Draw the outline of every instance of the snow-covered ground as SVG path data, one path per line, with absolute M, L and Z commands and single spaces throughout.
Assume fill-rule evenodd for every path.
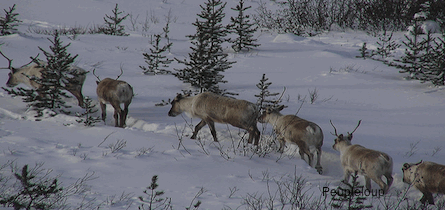
M 184 1 L 162 0 L 85 0 L 81 1 L 59 0 L 32 0 L 0 1 L 1 10 L 17 4 L 18 18 L 23 21 L 19 28 L 20 34 L 0 37 L 1 51 L 14 60 L 12 65 L 19 66 L 29 62 L 29 57 L 40 53 L 38 46 L 48 50 L 50 36 L 31 33 L 32 28 L 45 27 L 49 28 L 81 26 L 86 27 L 103 23 L 103 18 L 118 3 L 121 10 L 132 14 L 135 21 L 134 30 L 129 17 L 125 22 L 127 37 L 100 35 L 80 35 L 76 37 L 61 37 L 64 44 L 72 43 L 68 50 L 72 55 L 79 54 L 75 64 L 87 70 L 95 69 L 101 78 L 118 76 L 122 64 L 125 73 L 119 78 L 133 85 L 135 96 L 129 110 L 128 128 L 113 128 L 112 109 L 109 105 L 107 124 L 99 123 L 94 127 L 86 127 L 76 122 L 77 117 L 59 114 L 55 117 L 36 121 L 20 98 L 11 98 L 3 89 L 0 93 L 0 165 L 12 161 L 20 167 L 26 164 L 44 163 L 42 168 L 54 170 L 50 173 L 66 186 L 87 175 L 92 175 L 85 198 L 101 209 L 136 209 L 141 204 L 138 199 L 149 184 L 153 175 L 158 175 L 159 190 L 165 191 L 164 197 L 171 197 L 174 209 L 183 209 L 189 206 L 196 195 L 200 193 L 201 209 L 244 208 L 243 201 L 248 194 L 267 195 L 271 180 L 284 180 L 295 175 L 304 177 L 307 188 L 317 198 L 321 193 L 320 188 L 328 184 L 330 188 L 338 187 L 343 176 L 338 153 L 332 149 L 334 135 L 329 120 L 333 121 L 340 133 L 352 132 L 360 119 L 363 123 L 354 134 L 353 142 L 388 154 L 394 159 L 393 184 L 388 192 L 393 194 L 408 187 L 402 182 L 401 169 L 404 162 L 430 161 L 445 164 L 444 117 L 445 92 L 442 88 L 407 80 L 395 69 L 373 60 L 356 58 L 359 49 L 365 41 L 371 48 L 376 38 L 357 31 L 332 32 L 309 38 L 258 31 L 255 35 L 261 46 L 250 52 L 238 54 L 227 48 L 230 61 L 237 61 L 224 74 L 227 81 L 221 88 L 238 93 L 237 98 L 255 102 L 259 90 L 256 86 L 264 73 L 269 79 L 271 92 L 281 92 L 286 87 L 282 103 L 289 107 L 283 110 L 282 114 L 295 114 L 302 103 L 300 99 L 307 98 L 297 116 L 317 123 L 324 131 L 322 164 L 325 172 L 321 175 L 299 158 L 296 146 L 288 146 L 283 157 L 274 151 L 261 158 L 237 145 L 244 131 L 226 125 L 216 124 L 220 144 L 214 143 L 207 125 L 199 133 L 200 141 L 188 139 L 192 131 L 189 124 L 196 125 L 198 119 L 191 120 L 185 115 L 173 118 L 166 115 L 171 106 L 154 106 L 162 100 L 172 99 L 176 94 L 190 87 L 171 75 L 146 76 L 138 66 L 145 65 L 142 53 L 150 51 L 149 34 L 160 33 L 170 10 L 170 34 L 173 44 L 169 58 L 185 59 L 191 45 L 186 35 L 195 33 L 194 22 L 205 0 L 190 0 Z M 96 79 L 90 72 L 83 87 L 83 94 L 96 100 Z M 237 13 L 229 9 L 239 1 L 229 0 L 225 10 L 227 21 Z M 70 207 L 78 207 L 83 195 L 75 195 L 68 200 Z M 266 140 L 271 134 L 271 126 L 258 124 Z M 417 201 L 422 194 L 411 188 L 407 197 Z M 319 98 L 310 104 L 308 92 L 318 90 Z M 0 78 L 4 87 L 8 77 L 8 70 L 1 70 Z M 113 153 L 109 146 L 125 142 L 125 147 Z M 68 99 L 73 111 L 81 112 L 74 99 Z M 251 0 L 245 3 L 254 7 L 247 11 L 253 13 L 259 2 Z M 142 29 L 146 19 L 150 27 L 146 33 Z M 0 67 L 6 67 L 9 63 L 2 57 Z M 172 62 L 170 69 L 184 67 Z M 403 40 L 403 33 L 397 33 L 399 43 Z M 1 173 L 10 172 L 7 167 Z M 373 188 L 379 187 L 373 182 Z

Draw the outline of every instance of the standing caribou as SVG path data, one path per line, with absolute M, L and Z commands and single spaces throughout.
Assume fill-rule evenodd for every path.
M 221 123 L 226 123 L 239 128 L 247 130 L 249 133 L 248 143 L 252 143 L 253 139 L 255 139 L 254 145 L 258 145 L 260 134 L 257 125 L 258 107 L 254 104 L 247 101 L 225 97 L 209 92 L 205 92 L 188 98 L 189 95 L 183 96 L 182 94 L 178 94 L 171 103 L 172 107 L 168 113 L 168 116 L 174 117 L 184 112 L 186 112 L 189 116 L 203 119 L 196 126 L 191 139 L 195 139 L 199 130 L 207 124 L 208 124 L 214 141 L 218 141 L 214 124 L 214 122 Z
M 412 185 L 424 194 L 420 200 L 423 205 L 427 202 L 434 205 L 434 199 L 431 193 L 445 194 L 445 165 L 438 164 L 433 162 L 423 161 L 418 162 L 420 163 L 404 163 L 402 168 L 403 176 L 403 182 Z
M 314 154 L 311 151 L 311 147 L 315 147 L 317 151 L 317 162 L 315 168 L 319 174 L 322 174 L 321 158 L 322 152 L 321 148 L 323 144 L 323 133 L 321 129 L 318 125 L 314 123 L 298 117 L 294 115 L 283 115 L 279 112 L 285 107 L 282 105 L 275 109 L 268 107 L 257 120 L 261 123 L 268 123 L 273 125 L 275 132 L 280 143 L 279 151 L 282 153 L 284 150 L 285 142 L 286 142 L 298 145 L 301 159 L 305 160 L 304 157 L 305 153 L 308 157 L 308 163 L 312 168 L 312 162 L 314 158 Z
M 112 105 L 114 109 L 115 127 L 122 127 L 122 128 L 126 126 L 125 122 L 127 117 L 128 112 L 128 108 L 132 100 L 133 95 L 133 88 L 127 82 L 117 79 L 123 74 L 122 67 L 121 69 L 121 73 L 116 79 L 106 78 L 102 80 L 97 76 L 93 69 L 93 74 L 97 77 L 98 81 L 96 81 L 97 85 L 96 91 L 100 105 L 102 113 L 102 119 L 105 123 L 106 115 L 106 104 L 108 103 Z M 125 105 L 123 111 L 120 106 L 121 102 Z
M 360 125 L 361 121 L 360 119 L 356 128 L 344 138 L 343 134 L 338 135 L 335 127 L 331 120 L 330 122 L 334 129 L 335 133 L 333 134 L 337 137 L 334 141 L 333 149 L 334 149 L 340 152 L 341 163 L 344 170 L 344 178 L 343 182 L 347 183 L 349 182 L 349 178 L 352 172 L 360 174 L 365 177 L 366 185 L 367 190 L 371 190 L 371 179 L 379 185 L 384 194 L 387 192 L 393 181 L 392 174 L 393 166 L 393 162 L 391 157 L 385 153 L 369 149 L 357 144 L 351 146 L 351 141 L 354 133 Z M 386 184 L 381 180 L 382 175 L 386 177 Z
M 0 50 L 0 54 L 9 61 L 9 66 L 1 69 L 9 69 L 11 72 L 8 74 L 9 78 L 6 84 L 9 87 L 14 87 L 22 83 L 33 89 L 37 89 L 41 86 L 37 82 L 31 79 L 32 77 L 38 78 L 42 78 L 42 72 L 45 70 L 46 62 L 41 61 L 40 60 L 38 64 L 36 63 L 31 64 L 31 62 L 22 66 L 18 68 L 12 67 L 12 61 L 14 60 L 7 58 Z M 79 106 L 83 107 L 83 101 L 82 87 L 86 78 L 86 73 L 89 73 L 82 68 L 72 65 L 71 65 L 64 80 L 65 89 L 76 97 Z

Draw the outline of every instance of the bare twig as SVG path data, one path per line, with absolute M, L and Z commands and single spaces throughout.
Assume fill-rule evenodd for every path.
M 105 142 L 109 136 L 110 136 L 116 132 L 114 130 L 113 132 L 107 135 L 104 139 L 98 146 L 98 147 L 102 146 L 100 145 Z
M 191 154 L 183 144 L 182 142 L 184 134 L 185 128 L 186 128 L 184 125 L 184 130 L 183 128 L 180 136 L 178 130 L 176 123 L 175 122 L 175 127 L 177 135 L 179 142 L 177 149 L 178 151 L 181 146 L 190 156 Z

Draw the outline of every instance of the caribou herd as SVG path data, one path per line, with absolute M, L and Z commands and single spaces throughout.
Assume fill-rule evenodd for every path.
M 295 115 L 284 115 L 280 113 L 284 106 L 272 107 L 267 108 L 261 112 L 255 103 L 222 96 L 209 92 L 205 92 L 194 96 L 178 94 L 171 102 L 171 108 L 168 112 L 168 116 L 174 117 L 183 113 L 202 120 L 196 125 L 191 138 L 195 139 L 200 129 L 208 124 L 214 141 L 218 141 L 214 123 L 220 123 L 229 124 L 235 127 L 246 130 L 249 134 L 248 143 L 258 146 L 260 139 L 260 132 L 257 126 L 257 122 L 271 124 L 279 142 L 279 152 L 284 153 L 285 143 L 294 144 L 298 146 L 301 159 L 305 160 L 305 154 L 307 158 L 307 162 L 312 168 L 314 161 L 314 149 L 317 154 L 315 168 L 320 175 L 323 171 L 321 161 L 323 138 L 323 130 L 313 122 L 300 118 Z M 385 153 L 367 148 L 357 144 L 351 144 L 353 134 L 361 124 L 360 120 L 354 130 L 346 135 L 339 134 L 331 120 L 335 138 L 332 148 L 340 153 L 340 159 L 344 174 L 343 182 L 348 184 L 351 173 L 364 175 L 366 189 L 371 190 L 371 180 L 378 184 L 383 193 L 387 193 L 393 181 L 393 162 L 391 156 Z M 412 185 L 424 194 L 420 201 L 424 204 L 434 204 L 432 193 L 445 194 L 445 166 L 437 163 L 420 161 L 419 163 L 405 163 L 402 168 L 403 176 L 403 182 Z M 105 123 L 106 115 L 106 104 L 111 104 L 114 109 L 114 119 L 116 127 L 125 127 L 128 109 L 134 95 L 132 86 L 126 82 L 118 79 L 123 73 L 121 68 L 121 73 L 116 79 L 106 78 L 102 80 L 93 72 L 97 79 L 97 96 L 102 112 L 102 119 Z M 6 86 L 14 87 L 21 83 L 35 89 L 40 87 L 31 77 L 41 78 L 47 64 L 42 61 L 36 61 L 17 68 L 12 67 L 12 60 L 8 58 L 0 51 L 1 55 L 8 60 L 10 66 L 0 69 L 9 69 L 10 71 Z M 88 72 L 79 67 L 72 65 L 67 73 L 73 77 L 65 80 L 64 89 L 76 97 L 79 106 L 83 107 L 84 103 L 82 88 Z M 124 110 L 119 106 L 124 103 Z M 385 177 L 385 183 L 381 177 Z

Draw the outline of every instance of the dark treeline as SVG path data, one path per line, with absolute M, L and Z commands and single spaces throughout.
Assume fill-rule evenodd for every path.
M 404 30 L 411 25 L 415 14 L 422 12 L 426 15 L 427 19 L 437 21 L 444 30 L 445 14 L 445 1 L 441 0 L 287 0 L 275 1 L 278 5 L 278 9 L 274 10 L 267 8 L 266 0 L 262 0 L 254 18 L 260 27 L 269 29 L 284 33 L 293 33 L 297 35 L 304 35 L 308 36 L 315 35 L 323 31 L 330 30 L 334 27 L 347 28 L 369 31 L 395 31 Z

